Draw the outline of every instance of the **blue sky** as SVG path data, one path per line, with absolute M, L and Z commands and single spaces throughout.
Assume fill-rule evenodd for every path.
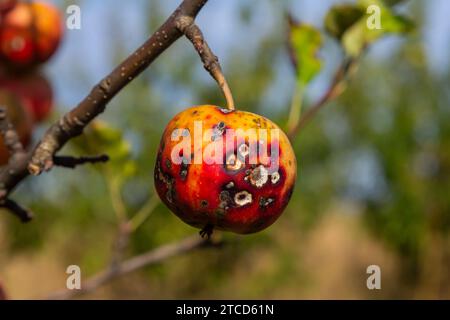
M 116 62 L 111 52 L 119 43 L 123 50 L 115 55 L 124 56 L 136 48 L 147 38 L 146 29 L 148 19 L 147 4 L 153 1 L 163 3 L 164 14 L 168 15 L 178 4 L 180 0 L 131 0 L 127 1 L 113 0 L 81 0 L 71 2 L 80 5 L 82 12 L 82 30 L 67 31 L 64 42 L 56 57 L 47 65 L 47 73 L 53 80 L 59 104 L 63 106 L 73 106 L 83 97 L 92 86 L 112 69 Z M 227 59 L 235 50 L 244 47 L 248 54 L 241 58 L 251 61 L 257 54 L 255 50 L 260 39 L 275 27 L 284 11 L 290 8 L 291 12 L 303 21 L 319 26 L 329 6 L 343 1 L 337 0 L 293 0 L 279 1 L 280 10 L 275 13 L 270 4 L 274 0 L 210 0 L 198 19 L 198 23 L 202 28 L 211 46 L 224 64 L 225 72 Z M 437 73 L 449 67 L 450 37 L 450 0 L 426 0 L 425 27 L 422 35 L 428 54 L 431 66 Z M 272 91 L 284 90 L 287 95 L 290 88 L 280 82 L 290 70 L 285 64 L 280 63 L 278 81 L 274 85 Z M 240 25 L 238 12 L 241 6 L 252 6 L 253 13 L 250 22 L 244 26 Z M 374 51 L 378 57 L 387 58 L 390 46 L 397 44 L 395 39 L 390 39 L 378 45 Z M 320 91 L 325 82 L 319 79 L 316 91 Z M 63 1 L 54 0 L 63 9 Z M 411 0 L 412 3 L 425 0 Z

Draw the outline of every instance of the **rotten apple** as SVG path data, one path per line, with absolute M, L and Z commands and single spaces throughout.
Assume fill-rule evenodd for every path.
M 20 100 L 13 94 L 9 90 L 0 89 L 0 105 L 6 107 L 6 111 L 10 122 L 14 127 L 19 136 L 20 140 L 26 148 L 31 140 L 32 128 L 32 122 L 31 118 L 29 114 L 22 105 Z M 3 138 L 0 137 L 0 165 L 5 165 L 10 157 L 9 152 L 4 144 Z
M 210 105 L 191 107 L 177 115 L 167 125 L 160 143 L 154 175 L 156 189 L 163 202 L 182 220 L 192 226 L 202 229 L 201 235 L 210 235 L 216 229 L 243 234 L 253 233 L 265 229 L 277 220 L 287 205 L 293 192 L 296 176 L 296 158 L 288 138 L 278 126 L 263 116 L 243 111 L 233 111 Z
M 38 1 L 32 2 L 20 2 L 11 10 L 4 15 L 0 25 L 0 55 L 1 59 L 5 65 L 11 68 L 22 69 L 27 69 L 40 64 L 48 60 L 55 52 L 59 45 L 63 32 L 61 16 L 57 8 L 50 4 Z

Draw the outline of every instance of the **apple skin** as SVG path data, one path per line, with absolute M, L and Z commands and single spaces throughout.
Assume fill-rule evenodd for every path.
M 163 203 L 182 220 L 191 226 L 203 229 L 204 235 L 208 235 L 215 229 L 245 234 L 261 231 L 275 222 L 285 209 L 293 192 L 297 171 L 295 154 L 287 137 L 273 122 L 259 115 L 243 111 L 231 111 L 210 105 L 203 105 L 189 108 L 175 116 L 168 124 L 161 139 L 154 173 L 155 187 Z M 248 150 L 243 144 L 250 145 L 249 139 L 235 134 L 244 141 L 241 145 L 228 146 L 223 142 L 218 148 L 224 163 L 211 163 L 207 150 L 222 139 L 217 139 L 211 144 L 211 137 L 204 136 L 200 147 L 194 143 L 195 127 L 201 120 L 203 130 L 211 129 L 222 137 L 224 141 L 229 133 L 228 129 L 268 129 L 278 129 L 278 136 L 269 134 L 266 140 L 268 146 L 278 144 L 278 168 L 272 167 L 268 163 L 257 157 L 250 161 L 251 156 L 246 156 Z M 192 135 L 189 154 L 179 150 L 181 139 L 173 141 L 173 134 L 177 134 Z M 173 155 L 178 154 L 184 159 L 195 159 L 196 150 L 204 155 L 203 161 L 191 161 L 187 163 L 173 160 Z M 245 150 L 244 157 L 236 158 L 239 150 Z M 258 132 L 257 143 L 263 139 Z M 235 161 L 230 161 L 232 157 Z
M 25 74 L 0 74 L 0 87 L 10 91 L 16 95 L 21 101 L 22 105 L 26 107 L 31 116 L 34 123 L 39 123 L 47 119 L 53 108 L 53 92 L 51 84 L 43 74 L 36 72 Z
M 28 146 L 31 141 L 32 131 L 33 126 L 31 116 L 21 103 L 21 101 L 13 94 L 9 90 L 0 89 L 0 105 L 6 107 L 8 117 L 10 122 L 11 122 L 19 136 L 20 140 L 25 148 Z M 0 137 L 0 165 L 4 165 L 8 163 L 10 156 L 9 152 L 5 145 L 2 137 Z
M 11 10 L 4 15 L 1 22 L 0 35 L 0 57 L 4 65 L 11 69 L 23 70 L 27 70 L 45 62 L 55 53 L 60 43 L 63 33 L 63 27 L 61 15 L 57 8 L 52 5 L 45 2 L 35 1 L 30 3 L 24 2 L 20 2 Z
M 0 0 L 0 15 L 6 14 L 8 12 L 14 8 L 18 2 L 18 0 Z
M 0 283 L 0 301 L 5 300 L 7 300 L 8 299 L 5 291 L 1 282 Z

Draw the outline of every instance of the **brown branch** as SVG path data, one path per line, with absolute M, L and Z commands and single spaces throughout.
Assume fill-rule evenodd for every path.
M 0 109 L 0 133 L 3 139 L 3 141 L 9 152 L 11 156 L 20 152 L 24 152 L 24 149 L 19 137 L 19 136 L 11 122 L 9 120 L 7 112 L 7 108 L 2 106 Z
M 347 80 L 348 80 L 349 76 L 353 74 L 354 68 L 357 60 L 353 58 L 349 58 L 344 60 L 342 64 L 338 69 L 335 74 L 333 80 L 328 88 L 324 94 L 320 97 L 318 101 L 311 106 L 304 114 L 300 119 L 299 122 L 288 131 L 288 138 L 293 139 L 310 121 L 327 103 L 341 95 L 345 89 Z
M 177 242 L 165 245 L 138 256 L 132 258 L 118 264 L 114 267 L 103 271 L 82 283 L 81 290 L 62 290 L 48 296 L 47 299 L 56 299 L 61 300 L 70 299 L 80 295 L 89 293 L 95 290 L 101 286 L 117 278 L 148 266 L 160 263 L 172 257 L 190 252 L 200 248 L 211 246 L 218 246 L 222 243 L 216 243 L 206 240 L 204 240 L 196 235 Z
M 224 76 L 217 56 L 213 53 L 205 39 L 201 30 L 195 23 L 194 19 L 188 17 L 179 20 L 177 26 L 180 31 L 191 41 L 199 55 L 204 65 L 204 67 L 216 81 L 221 89 L 226 100 L 228 109 L 233 110 L 235 109 L 234 100 L 229 86 Z
M 14 201 L 10 199 L 4 199 L 0 204 L 0 208 L 4 208 L 16 216 L 24 223 L 28 222 L 32 220 L 33 216 L 32 212 L 27 209 L 22 207 L 17 203 Z
M 7 148 L 10 155 L 8 162 L 8 164 L 0 168 L 0 202 L 5 200 L 14 187 L 24 178 L 28 175 L 27 166 L 30 156 L 24 149 L 17 132 L 9 120 L 7 113 L 7 109 L 4 107 L 0 107 L 0 133 Z
M 177 28 L 181 20 L 193 20 L 208 0 L 184 0 L 181 4 L 163 25 L 159 28 L 157 32 L 137 50 L 117 67 L 114 71 L 104 78 L 100 83 L 95 86 L 87 97 L 75 108 L 64 116 L 56 123 L 50 127 L 36 148 L 34 152 L 28 168 L 31 174 L 37 175 L 52 168 L 53 164 L 53 156 L 72 138 L 80 135 L 85 127 L 96 117 L 105 110 L 107 103 L 123 88 L 141 73 L 163 52 L 182 36 L 182 32 Z
M 109 161 L 109 157 L 106 155 L 100 155 L 98 156 L 85 156 L 81 157 L 63 156 L 55 156 L 53 157 L 53 161 L 54 165 L 73 169 L 80 165 L 86 164 L 88 163 L 92 164 L 99 163 L 104 163 L 108 161 Z

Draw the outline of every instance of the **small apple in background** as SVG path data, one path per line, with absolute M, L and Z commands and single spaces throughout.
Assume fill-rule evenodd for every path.
M 49 115 L 52 109 L 53 103 L 53 91 L 51 85 L 44 75 L 37 72 L 20 75 L 0 75 L 0 89 L 8 90 L 19 98 L 23 106 L 27 109 L 31 116 L 34 123 L 38 123 L 44 121 Z
M 0 58 L 8 68 L 25 70 L 36 66 L 45 62 L 54 54 L 58 47 L 62 37 L 63 29 L 61 14 L 55 6 L 44 2 L 36 1 L 32 2 L 19 2 L 13 9 L 8 12 L 1 18 L 0 33 Z
M 21 102 L 20 99 L 8 90 L 0 89 L 0 105 L 5 106 L 7 111 L 8 118 L 14 127 L 19 136 L 22 143 L 26 148 L 31 140 L 32 130 L 32 120 L 30 115 L 28 111 L 24 107 Z M 8 161 L 10 155 L 5 145 L 4 146 L 3 138 L 0 137 L 0 165 L 5 165 Z
M 15 7 L 15 6 L 18 2 L 18 0 L 0 0 L 0 15 L 2 15 L 6 13 Z

